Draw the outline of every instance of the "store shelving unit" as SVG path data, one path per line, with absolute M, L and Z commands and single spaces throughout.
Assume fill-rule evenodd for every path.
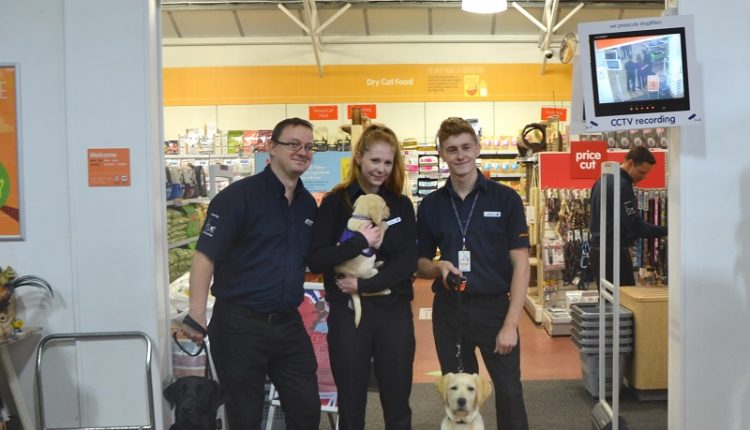
M 178 207 L 182 206 L 195 203 L 200 203 L 205 204 L 209 203 L 210 199 L 206 197 L 200 197 L 196 198 L 167 200 L 166 204 L 168 206 Z
M 168 249 L 171 249 L 181 247 L 195 242 L 198 240 L 198 236 L 196 236 L 172 243 L 168 244 Z
M 250 158 L 252 156 L 245 156 L 238 153 L 236 154 L 202 154 L 166 154 L 164 159 L 175 159 L 179 160 L 184 159 L 208 159 L 212 158 L 221 159 Z

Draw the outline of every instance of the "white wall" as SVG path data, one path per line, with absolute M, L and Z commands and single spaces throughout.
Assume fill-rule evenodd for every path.
M 750 305 L 750 162 L 746 132 L 750 119 L 748 78 L 750 70 L 750 57 L 745 50 L 750 34 L 747 18 L 750 14 L 750 4 L 743 0 L 709 3 L 702 0 L 679 0 L 680 14 L 694 15 L 696 48 L 705 116 L 702 127 L 682 128 L 680 145 L 678 180 L 679 200 L 670 199 L 670 210 L 680 218 L 678 247 L 681 254 L 679 269 L 671 270 L 671 280 L 679 281 L 679 303 L 670 302 L 670 370 L 677 374 L 670 374 L 670 429 L 702 430 L 707 429 L 743 430 L 750 428 Z M 670 250 L 673 246 L 674 227 L 670 221 Z
M 44 333 L 140 330 L 155 340 L 156 428 L 161 428 L 160 368 L 167 368 L 166 288 L 163 189 L 160 147 L 161 137 L 159 39 L 157 2 L 146 0 L 38 0 L 34 1 L 0 0 L 0 61 L 20 64 L 21 135 L 26 237 L 24 241 L 0 243 L 0 265 L 11 265 L 21 274 L 35 274 L 48 280 L 57 294 L 51 302 L 40 298 L 39 292 L 19 290 L 19 311 L 28 326 L 44 326 Z M 146 423 L 145 362 L 140 344 L 122 343 L 94 354 L 89 346 L 46 355 L 45 405 L 48 426 L 109 425 Z M 132 185 L 128 187 L 90 188 L 88 184 L 86 149 L 114 147 L 130 148 Z M 23 386 L 26 400 L 33 411 L 33 339 L 12 346 L 13 359 Z

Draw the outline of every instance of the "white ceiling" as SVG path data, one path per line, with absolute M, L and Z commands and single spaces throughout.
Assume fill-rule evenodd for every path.
M 486 15 L 463 12 L 460 8 L 460 1 L 453 0 L 433 1 L 377 1 L 351 0 L 351 7 L 322 32 L 322 41 L 333 39 L 337 40 L 388 37 L 458 38 L 469 36 L 493 38 L 538 38 L 541 30 L 513 7 L 503 13 Z M 162 0 L 163 36 L 165 45 L 226 43 L 228 37 L 235 43 L 272 43 L 277 39 L 308 37 L 305 32 L 277 7 L 281 3 L 301 21 L 306 22 L 302 0 L 276 1 L 249 0 L 243 1 L 220 1 L 216 0 L 192 1 Z M 555 37 L 576 31 L 577 23 L 584 22 L 660 16 L 665 2 L 652 0 L 634 1 L 616 1 L 585 1 L 585 6 L 556 32 Z M 348 2 L 318 0 L 316 4 L 321 24 Z M 544 1 L 518 3 L 541 22 Z M 580 2 L 561 0 L 556 23 L 565 16 Z

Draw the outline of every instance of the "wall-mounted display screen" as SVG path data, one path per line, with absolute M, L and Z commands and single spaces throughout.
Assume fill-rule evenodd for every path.
M 690 78 L 695 72 L 691 65 L 695 65 L 692 16 L 666 16 L 654 18 L 589 23 L 579 24 L 579 36 L 582 43 L 580 59 L 581 80 L 586 117 L 584 121 L 586 131 L 605 131 L 609 130 L 680 126 L 702 121 L 696 107 L 695 92 L 691 91 Z
M 686 77 L 688 73 L 685 52 L 685 35 L 684 28 L 670 28 L 664 29 L 617 33 L 593 34 L 589 36 L 590 49 L 593 54 L 591 63 L 595 98 L 595 111 L 598 116 L 625 114 L 643 110 L 661 112 L 689 109 L 690 101 Z

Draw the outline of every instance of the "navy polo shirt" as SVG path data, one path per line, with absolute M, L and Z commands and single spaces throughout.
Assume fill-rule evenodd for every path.
M 628 247 L 633 245 L 636 239 L 662 237 L 667 235 L 668 231 L 666 227 L 658 226 L 645 222 L 640 216 L 638 202 L 633 189 L 633 180 L 625 170 L 620 167 L 620 231 L 621 247 Z M 590 208 L 589 229 L 592 234 L 591 245 L 595 248 L 599 248 L 601 231 L 600 221 L 601 209 L 601 188 L 602 180 L 600 177 L 592 188 L 590 200 Z M 607 180 L 607 218 L 606 223 L 607 245 L 611 248 L 614 241 L 614 212 L 613 208 L 614 196 L 614 176 Z
M 196 249 L 211 258 L 215 264 L 213 283 L 211 289 L 214 296 L 262 312 L 290 311 L 296 309 L 303 299 L 306 264 L 312 236 L 312 229 L 317 209 L 314 199 L 299 179 L 291 206 L 285 197 L 283 185 L 268 165 L 263 172 L 233 183 L 212 199 Z
M 453 188 L 449 177 L 446 185 L 425 197 L 419 206 L 417 219 L 419 247 L 419 257 L 432 260 L 436 254 L 436 247 L 441 250 L 441 260 L 450 260 L 458 269 L 458 251 L 462 249 L 461 231 L 451 203 L 453 201 L 463 224 L 465 224 L 476 195 L 476 205 L 470 220 L 466 240 L 466 249 L 471 252 L 471 271 L 463 273 L 467 278 L 467 294 L 497 295 L 506 294 L 510 291 L 513 270 L 510 257 L 510 250 L 529 247 L 528 229 L 521 197 L 512 189 L 485 178 L 480 172 L 474 188 L 462 202 Z M 443 289 L 442 279 L 438 278 L 433 284 L 433 291 L 439 291 Z

